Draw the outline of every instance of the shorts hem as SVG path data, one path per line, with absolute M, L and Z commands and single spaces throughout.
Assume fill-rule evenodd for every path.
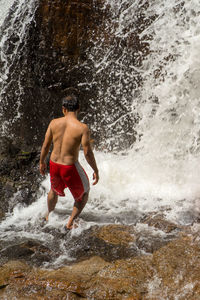
M 52 189 L 58 196 L 63 197 L 66 195 L 63 193 L 58 192 L 57 190 L 52 187 L 51 186 Z
M 89 193 L 90 189 L 89 187 L 88 190 L 83 192 L 83 193 L 80 197 L 76 198 L 73 198 L 76 200 L 74 201 L 81 202 L 84 195 L 88 193 Z

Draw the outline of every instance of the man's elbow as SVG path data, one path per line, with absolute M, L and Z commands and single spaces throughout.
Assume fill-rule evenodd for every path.
M 92 150 L 90 149 L 92 148 L 85 148 L 84 151 L 84 155 L 86 159 L 88 158 L 92 158 L 91 157 L 93 154 Z
M 42 147 L 43 151 L 48 152 L 50 148 L 50 144 L 48 143 L 44 143 Z

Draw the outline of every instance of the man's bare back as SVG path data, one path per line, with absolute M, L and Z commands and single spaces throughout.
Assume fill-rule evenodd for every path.
M 79 121 L 72 115 L 69 114 L 65 117 L 60 118 L 53 120 L 50 124 L 50 129 L 52 133 L 53 137 L 53 150 L 51 156 L 51 160 L 60 164 L 70 165 L 78 161 L 78 157 L 81 141 L 84 134 L 88 129 L 87 125 L 84 124 Z
M 77 118 L 79 107 L 76 97 L 74 95 L 64 98 L 63 111 L 64 117 L 52 120 L 49 125 L 46 133 L 44 142 L 41 150 L 40 161 L 40 171 L 43 176 L 46 170 L 46 165 L 45 160 L 49 151 L 50 147 L 53 141 L 53 148 L 50 159 L 50 163 L 53 164 L 52 169 L 54 168 L 51 175 L 51 168 L 50 167 L 51 183 L 51 188 L 47 198 L 48 208 L 48 214 L 45 216 L 48 221 L 48 215 L 56 206 L 58 195 L 64 196 L 64 188 L 68 186 L 74 197 L 75 201 L 72 213 L 67 225 L 67 228 L 72 229 L 74 219 L 80 214 L 88 199 L 89 189 L 89 182 L 87 186 L 87 176 L 78 162 L 78 157 L 81 144 L 82 145 L 85 157 L 88 163 L 92 168 L 94 172 L 93 177 L 94 180 L 93 185 L 97 183 L 99 179 L 98 170 L 90 142 L 90 133 L 87 125 L 80 122 Z M 63 168 L 66 174 L 58 179 L 60 175 L 55 174 L 55 168 L 61 169 L 63 175 Z M 74 167 L 74 170 L 69 177 L 66 172 L 69 172 L 68 167 Z M 78 174 L 77 179 L 74 175 Z M 66 178 L 70 177 L 70 179 Z

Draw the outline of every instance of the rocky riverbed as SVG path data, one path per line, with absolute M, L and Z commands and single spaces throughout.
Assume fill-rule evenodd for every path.
M 58 269 L 50 270 L 32 266 L 31 259 L 28 264 L 26 260 L 26 254 L 33 257 L 37 248 L 36 245 L 21 245 L 22 252 L 22 256 L 17 259 L 13 255 L 13 259 L 2 265 L 0 272 L 0 295 L 1 299 L 114 299 L 190 299 L 197 300 L 200 296 L 200 245 L 198 237 L 190 233 L 182 232 L 173 240 L 163 246 L 159 245 L 158 249 L 151 253 L 138 255 L 136 251 L 132 253 L 128 251 L 137 240 L 136 235 L 130 233 L 130 228 L 126 226 L 118 226 L 110 225 L 96 230 L 96 238 L 100 238 L 103 244 L 105 242 L 109 246 L 117 251 L 122 247 L 126 247 L 126 254 L 120 259 L 107 256 L 102 252 L 88 258 L 82 257 L 81 261 L 72 264 L 66 265 Z M 94 242 L 87 251 L 91 251 L 98 248 L 100 244 Z M 47 249 L 40 249 L 40 253 L 47 251 Z
M 1 249 L 0 290 L 0 299 L 114 299 L 157 299 L 190 299 L 197 300 L 200 296 L 200 241 L 199 237 L 200 227 L 198 223 L 192 226 L 178 226 L 168 221 L 160 214 L 150 214 L 141 220 L 140 224 L 130 225 L 111 224 L 99 226 L 94 226 L 73 237 L 69 231 L 65 233 L 57 233 L 57 238 L 63 238 L 63 241 L 68 241 L 73 253 L 74 260 L 65 262 L 61 267 L 45 268 L 43 263 L 56 258 L 55 250 L 45 247 L 40 241 L 27 240 L 22 243 L 14 244 Z

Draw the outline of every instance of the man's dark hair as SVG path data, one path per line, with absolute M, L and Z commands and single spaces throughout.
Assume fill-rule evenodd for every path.
M 62 101 L 62 106 L 66 108 L 68 110 L 66 111 L 73 112 L 74 112 L 78 110 L 79 108 L 79 101 L 77 97 L 73 94 L 72 94 L 70 95 L 69 95 L 63 98 Z

